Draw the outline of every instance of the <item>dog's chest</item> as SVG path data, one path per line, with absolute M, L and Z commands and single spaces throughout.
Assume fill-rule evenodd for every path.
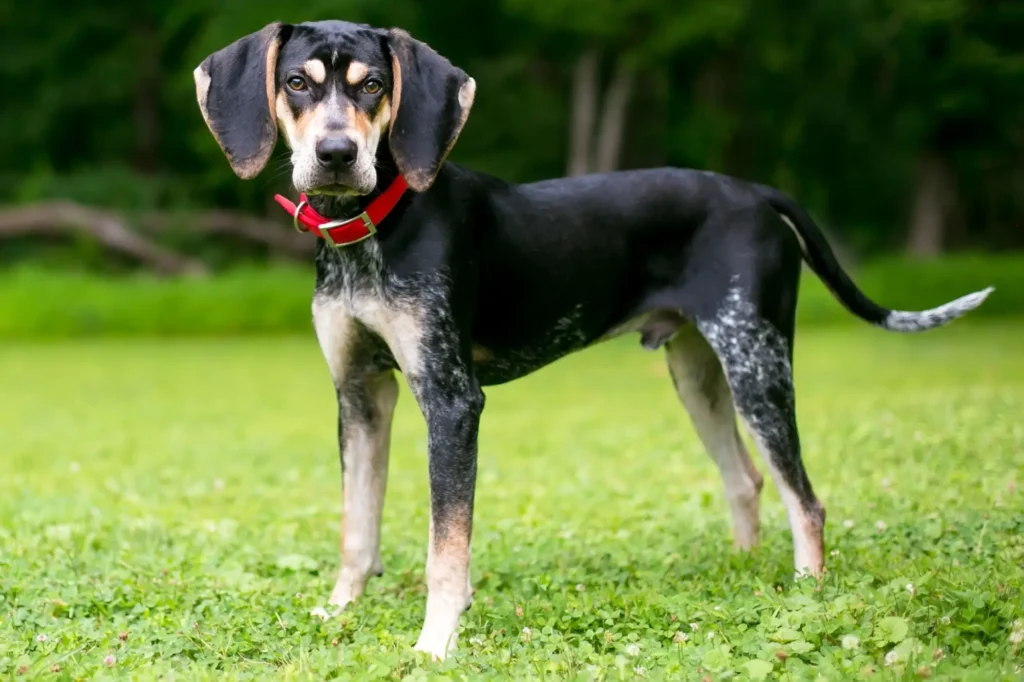
M 402 372 L 415 372 L 419 369 L 425 337 L 436 319 L 444 313 L 433 299 L 440 295 L 434 278 L 422 275 L 406 278 L 399 277 L 384 265 L 379 248 L 372 239 L 351 247 L 318 251 L 317 257 L 317 280 L 313 303 L 313 312 L 318 335 L 341 336 L 340 344 L 365 343 L 367 335 L 387 349 Z

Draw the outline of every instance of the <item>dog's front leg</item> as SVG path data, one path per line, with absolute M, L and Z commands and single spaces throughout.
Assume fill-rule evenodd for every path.
M 470 577 L 470 550 L 477 463 L 477 442 L 479 423 L 484 404 L 484 396 L 468 362 L 462 358 L 425 349 L 421 371 L 410 379 L 428 426 L 429 473 L 431 508 L 430 532 L 426 571 L 428 594 L 424 624 L 415 648 L 441 661 L 454 646 L 456 632 L 462 612 L 468 608 L 472 600 Z
M 370 577 L 380 575 L 383 570 L 380 551 L 380 528 L 387 480 L 391 421 L 398 394 L 398 384 L 393 372 L 367 373 L 342 385 L 338 390 L 339 414 L 338 432 L 343 473 L 342 566 L 329 603 L 342 608 L 362 594 Z
M 334 380 L 338 403 L 338 437 L 342 471 L 343 509 L 341 544 L 341 568 L 329 602 L 340 610 L 362 594 L 370 577 L 381 574 L 380 531 L 387 476 L 392 418 L 398 395 L 398 384 L 392 370 L 375 366 L 373 359 L 374 346 L 365 329 L 353 321 L 338 303 L 329 299 L 316 298 L 313 309 L 317 335 Z

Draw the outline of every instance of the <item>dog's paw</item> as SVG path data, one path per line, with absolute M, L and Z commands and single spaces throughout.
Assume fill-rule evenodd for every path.
M 344 609 L 364 592 L 366 583 L 369 576 L 362 575 L 358 576 L 351 576 L 343 570 L 333 589 L 328 603 L 336 608 L 339 612 Z
M 382 575 L 383 569 L 379 558 L 366 568 L 356 567 L 342 567 L 330 597 L 329 604 L 336 607 L 338 612 L 342 611 L 352 602 L 358 598 L 364 593 L 367 583 L 371 578 Z
M 336 609 L 337 612 L 343 611 L 357 596 L 351 588 L 349 584 L 339 581 L 335 586 L 329 599 L 328 604 Z
M 430 633 L 425 629 L 421 634 L 414 648 L 415 651 L 429 655 L 432 661 L 437 662 L 443 662 L 449 654 L 453 653 L 457 648 L 456 641 L 456 635 L 454 632 L 448 635 Z
M 318 606 L 310 611 L 310 615 L 325 621 L 337 616 L 342 612 L 343 608 L 328 609 Z

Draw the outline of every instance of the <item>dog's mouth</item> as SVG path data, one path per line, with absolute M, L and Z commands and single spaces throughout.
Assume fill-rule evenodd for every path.
M 355 197 L 364 196 L 372 192 L 376 183 L 376 176 L 373 172 L 366 177 L 362 174 L 351 174 L 357 177 L 346 174 L 327 174 L 315 179 L 315 183 L 309 183 L 304 190 L 307 195 L 320 195 L 344 197 Z
M 328 183 L 330 184 L 319 185 L 306 190 L 306 194 L 311 195 L 342 196 L 361 196 L 367 194 L 371 190 L 362 191 L 358 188 L 338 183 Z

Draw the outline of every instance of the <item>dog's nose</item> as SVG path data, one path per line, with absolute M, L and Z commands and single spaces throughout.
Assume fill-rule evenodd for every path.
M 316 154 L 319 165 L 328 170 L 344 170 L 354 165 L 358 151 L 358 147 L 355 141 L 347 135 L 325 137 L 316 144 Z

